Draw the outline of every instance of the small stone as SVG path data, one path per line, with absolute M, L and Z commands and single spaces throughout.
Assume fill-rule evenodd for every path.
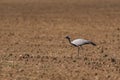
M 117 28 L 118 32 L 120 29 L 120 28 Z
M 85 56 L 84 60 L 88 60 L 87 56 L 86 58 Z
M 73 62 L 76 62 L 76 60 L 73 60 Z
M 111 58 L 111 62 L 115 62 L 117 61 L 113 58 Z
M 108 75 L 107 74 L 107 78 L 110 78 L 112 76 Z
M 97 74 L 99 73 L 95 73 L 95 76 L 99 75 Z
M 25 71 L 22 69 L 17 70 L 20 72 L 21 72 Z
M 108 55 L 106 54 L 102 57 L 108 57 Z
M 12 54 L 12 53 L 8 55 L 10 56 L 14 55 Z

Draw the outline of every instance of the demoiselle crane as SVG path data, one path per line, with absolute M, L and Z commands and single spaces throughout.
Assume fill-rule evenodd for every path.
M 82 46 L 88 44 L 93 44 L 91 45 L 96 46 L 96 44 L 89 40 L 81 39 L 76 39 L 72 41 L 71 42 L 71 38 L 68 36 L 64 37 L 67 39 L 68 39 L 69 43 L 74 46 L 77 47 L 78 47 L 78 57 L 79 55 L 79 50 L 80 46 L 82 50 L 83 49 Z

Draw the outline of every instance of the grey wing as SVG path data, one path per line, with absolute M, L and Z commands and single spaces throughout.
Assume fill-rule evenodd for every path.
M 77 46 L 82 46 L 80 45 L 88 44 L 90 41 L 82 39 L 75 39 L 77 40 L 73 40 L 71 43 Z

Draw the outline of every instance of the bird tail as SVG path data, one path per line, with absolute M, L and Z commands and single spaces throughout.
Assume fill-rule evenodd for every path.
M 96 46 L 96 44 L 92 42 L 90 43 L 94 46 Z

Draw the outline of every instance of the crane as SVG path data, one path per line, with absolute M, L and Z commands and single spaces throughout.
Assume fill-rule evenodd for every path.
M 82 46 L 88 44 L 93 44 L 91 45 L 96 46 L 96 44 L 89 40 L 83 39 L 76 39 L 72 41 L 71 42 L 71 38 L 68 36 L 64 37 L 67 39 L 68 39 L 69 43 L 74 46 L 77 47 L 78 47 L 78 57 L 79 55 L 79 48 L 83 49 Z

